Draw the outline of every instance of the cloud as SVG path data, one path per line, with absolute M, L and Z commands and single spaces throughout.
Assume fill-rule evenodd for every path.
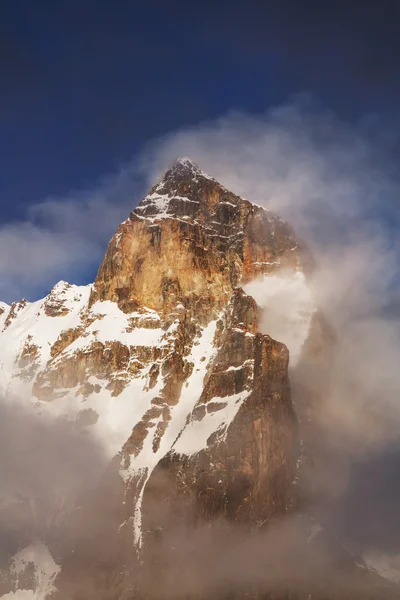
M 39 203 L 30 206 L 24 221 L 8 223 L 0 227 L 0 298 L 4 301 L 11 301 L 24 297 L 33 300 L 45 294 L 60 279 L 70 280 L 74 283 L 89 282 L 96 272 L 108 242 L 120 222 L 125 219 L 139 199 L 142 182 L 133 165 L 128 169 L 122 168 L 118 174 L 97 182 L 93 189 L 72 193 L 66 197 L 46 199 Z
M 329 111 L 325 111 L 315 106 L 309 97 L 300 97 L 297 102 L 268 112 L 264 115 L 254 116 L 233 112 L 218 120 L 169 135 L 148 148 L 142 160 L 152 177 L 161 171 L 176 157 L 186 154 L 199 163 L 202 168 L 239 194 L 295 220 L 297 225 L 320 226 L 320 221 L 329 219 L 334 232 L 343 227 L 343 219 L 353 219 L 360 216 L 360 210 L 365 214 L 379 203 L 386 204 L 385 200 L 399 187 L 383 170 L 383 148 L 374 148 L 361 128 L 345 124 Z
M 39 411 L 31 403 L 1 398 L 0 407 L 0 569 L 13 553 L 37 539 L 48 540 L 55 535 L 65 542 L 68 529 L 68 506 L 72 506 L 80 496 L 92 488 L 98 481 L 107 464 L 107 459 L 100 440 L 85 431 L 74 426 L 74 422 L 66 419 L 57 419 Z

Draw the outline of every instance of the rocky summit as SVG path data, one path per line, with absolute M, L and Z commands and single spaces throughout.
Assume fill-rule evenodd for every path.
M 111 240 L 93 285 L 79 287 L 60 281 L 43 300 L 0 305 L 0 385 L 2 402 L 28 404 L 40 419 L 51 419 L 83 438 L 96 440 L 105 462 L 90 486 L 44 499 L 34 495 L 2 498 L 2 504 L 17 503 L 25 526 L 10 524 L 13 552 L 1 557 L 1 598 L 69 599 L 232 598 L 298 599 L 359 598 L 332 590 L 329 583 L 309 581 L 305 554 L 321 555 L 330 542 L 317 521 L 303 517 L 302 465 L 312 461 L 313 436 L 307 446 L 307 426 L 302 429 L 301 418 L 308 424 L 315 403 L 323 400 L 323 393 L 294 405 L 290 375 L 306 360 L 325 361 L 331 335 L 313 302 L 308 282 L 313 260 L 288 223 L 263 208 L 233 194 L 186 158 L 175 163 L 119 227 Z M 347 578 L 361 582 L 362 596 L 381 579 L 343 552 L 339 552 Z

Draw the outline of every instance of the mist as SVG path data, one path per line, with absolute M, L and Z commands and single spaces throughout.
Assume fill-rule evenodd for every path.
M 56 543 L 59 555 L 67 550 L 63 545 L 70 542 L 68 531 L 70 518 L 83 494 L 88 493 L 97 483 L 107 464 L 101 441 L 74 426 L 74 422 L 66 419 L 56 419 L 37 409 L 33 403 L 1 398 L 0 406 L 0 567 L 5 568 L 12 555 L 39 540 L 44 543 Z
M 300 98 L 294 102 L 257 117 L 234 112 L 220 119 L 169 135 L 148 148 L 142 159 L 142 167 L 151 181 L 178 156 L 187 156 L 232 191 L 275 212 L 288 221 L 310 249 L 315 263 L 307 283 L 314 303 L 332 330 L 336 342 L 330 344 L 329 368 L 305 360 L 295 369 L 292 361 L 293 395 L 303 421 L 311 417 L 301 413 L 302 396 L 319 395 L 312 411 L 313 429 L 318 432 L 319 443 L 314 448 L 316 465 L 305 474 L 305 482 L 314 504 L 313 510 L 322 526 L 336 532 L 342 544 L 351 551 L 366 556 L 381 552 L 392 557 L 396 568 L 400 568 L 400 524 L 397 508 L 400 503 L 400 488 L 397 482 L 400 469 L 400 380 L 398 372 L 400 361 L 400 242 L 398 233 L 400 186 L 398 173 L 390 157 L 390 132 L 380 131 L 367 119 L 358 126 L 351 126 L 337 119 L 333 113 L 315 105 L 309 98 Z M 271 298 L 271 287 L 266 277 L 252 285 L 258 287 L 257 302 L 270 310 L 282 303 L 282 297 Z M 284 302 L 287 312 L 298 304 L 300 291 L 288 288 Z M 289 328 L 276 314 L 269 327 L 272 336 Z M 268 322 L 264 323 L 264 333 L 268 333 Z

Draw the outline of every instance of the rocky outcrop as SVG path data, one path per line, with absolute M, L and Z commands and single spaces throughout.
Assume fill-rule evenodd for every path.
M 8 327 L 17 316 L 20 311 L 25 308 L 27 304 L 27 299 L 23 299 L 17 302 L 13 302 L 5 320 L 4 327 L 4 328 Z

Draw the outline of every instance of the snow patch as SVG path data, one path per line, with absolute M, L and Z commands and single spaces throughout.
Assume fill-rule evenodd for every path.
M 249 394 L 248 390 L 228 397 L 214 397 L 209 402 L 216 402 L 227 403 L 225 408 L 216 412 L 208 413 L 200 420 L 191 420 L 182 433 L 173 447 L 174 451 L 179 454 L 192 455 L 206 448 L 209 437 L 216 431 L 220 438 L 223 439 L 231 422 L 232 422 L 244 400 Z
M 39 600 L 45 600 L 56 589 L 53 584 L 56 577 L 60 570 L 60 566 L 56 564 L 47 547 L 39 541 L 35 541 L 27 547 L 16 554 L 12 561 L 11 572 L 18 578 L 25 570 L 29 564 L 33 564 L 35 572 L 34 578 L 35 580 L 35 590 L 24 590 L 18 589 L 14 592 L 6 594 L 1 597 L 2 600 L 26 600 L 30 599 Z
M 310 533 L 307 539 L 307 544 L 310 544 L 311 542 L 323 529 L 320 524 L 315 522 L 315 523 L 312 524 L 310 528 Z
M 373 571 L 382 577 L 388 580 L 396 583 L 400 583 L 400 554 L 394 555 L 389 555 L 378 551 L 374 549 L 371 549 L 363 554 L 362 558 L 367 566 L 369 570 Z
M 147 195 L 140 205 L 135 209 L 135 213 L 143 211 L 149 206 L 154 207 L 157 211 L 157 215 L 149 215 L 143 216 L 139 214 L 135 215 L 141 218 L 153 222 L 167 218 L 176 218 L 172 212 L 169 212 L 169 206 L 171 201 L 177 199 L 187 203 L 195 204 L 199 204 L 199 201 L 191 199 L 185 196 L 162 194 L 155 192 Z
M 37 596 L 35 591 L 31 590 L 24 589 L 24 590 L 19 589 L 14 592 L 10 592 L 0 597 L 1 600 L 39 600 L 39 597 Z
M 95 340 L 104 343 L 116 340 L 127 346 L 148 346 L 152 347 L 160 345 L 162 336 L 166 332 L 159 328 L 154 329 L 150 328 L 138 327 L 130 328 L 130 319 L 134 316 L 151 319 L 158 314 L 153 311 L 149 315 L 145 315 L 137 313 L 133 315 L 123 313 L 115 302 L 108 301 L 104 301 L 93 304 L 92 313 L 101 317 L 101 319 L 95 321 L 88 327 L 86 331 L 94 334 Z

